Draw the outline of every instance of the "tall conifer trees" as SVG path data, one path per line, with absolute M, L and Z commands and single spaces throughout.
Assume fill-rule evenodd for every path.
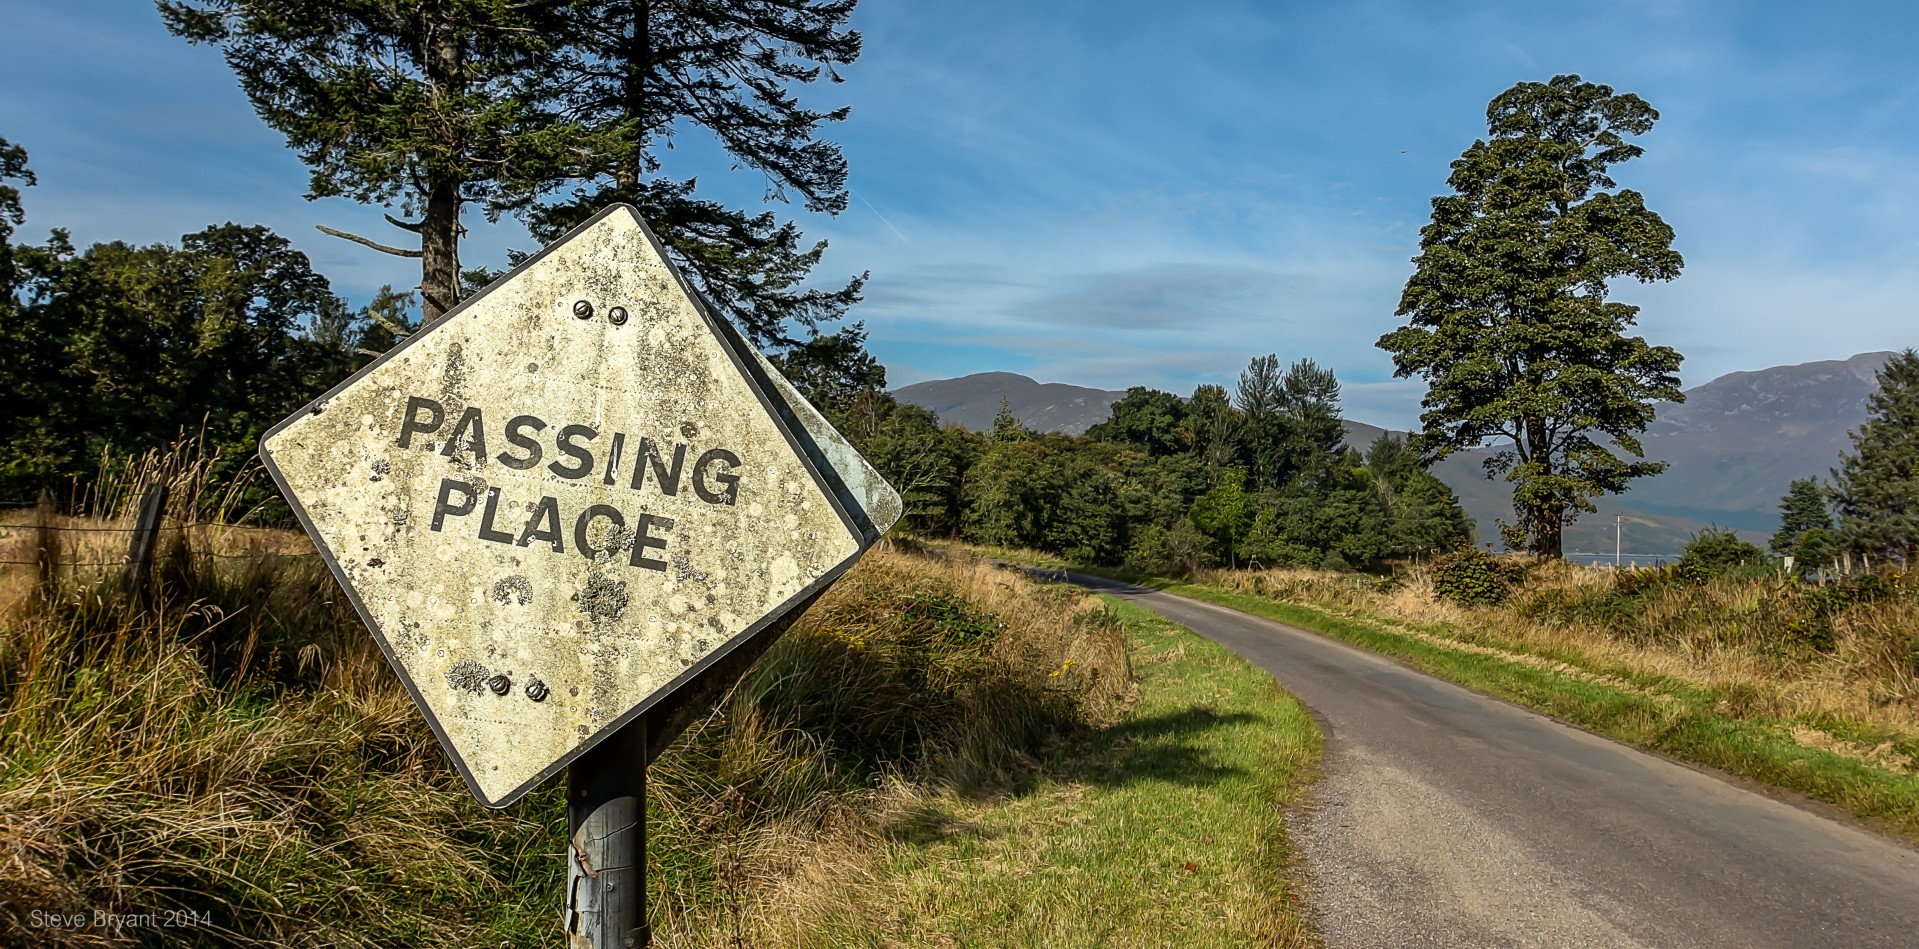
M 531 96 L 527 77 L 543 57 L 557 3 L 504 3 L 491 0 L 162 0 L 158 7 L 169 30 L 191 42 L 218 46 L 262 120 L 281 133 L 310 170 L 308 198 L 339 196 L 395 208 L 416 220 L 387 219 L 418 237 L 418 247 L 394 247 L 365 237 L 331 232 L 384 252 L 422 260 L 421 294 L 429 321 L 455 306 L 461 293 L 459 250 L 463 208 L 472 202 L 486 203 L 566 172 L 585 134 Z
M 1879 389 L 1867 399 L 1868 419 L 1851 437 L 1854 451 L 1842 456 L 1840 467 L 1832 471 L 1835 506 L 1842 536 L 1853 549 L 1870 555 L 1897 556 L 1910 563 L 1919 552 L 1919 351 L 1908 349 L 1891 359 L 1877 374 Z
M 846 108 L 814 109 L 801 103 L 794 89 L 824 79 L 858 56 L 862 38 L 846 26 L 857 0 L 527 0 L 159 0 L 161 15 L 175 35 L 219 46 L 263 120 L 281 133 L 310 169 L 309 197 L 340 196 L 397 209 L 392 224 L 418 235 L 418 246 L 393 246 L 359 235 L 329 232 L 388 253 L 420 258 L 427 319 L 453 307 L 462 291 L 462 209 L 475 204 L 491 216 L 513 212 L 546 242 L 614 201 L 638 205 L 697 290 L 757 344 L 777 350 L 788 368 L 832 397 L 846 384 L 883 386 L 883 370 L 865 354 L 859 326 L 823 335 L 819 324 L 839 319 L 860 297 L 863 274 L 837 287 L 806 285 L 826 246 L 804 242 L 796 223 L 700 197 L 695 179 L 671 177 L 659 158 L 678 135 L 709 133 L 736 167 L 763 175 L 769 200 L 796 197 L 808 211 L 836 213 L 847 205 L 846 162 L 837 145 L 818 136 L 823 125 L 846 117 Z

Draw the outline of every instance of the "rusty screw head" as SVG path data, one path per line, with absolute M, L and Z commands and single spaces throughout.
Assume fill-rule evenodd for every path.
M 525 686 L 525 693 L 533 702 L 543 702 L 550 694 L 548 687 L 538 678 L 534 678 Z
M 593 315 L 594 309 L 593 305 L 589 301 L 583 300 L 579 300 L 573 306 L 573 312 L 576 317 L 580 319 L 588 319 Z
M 615 325 L 622 325 L 628 320 L 628 313 L 624 307 L 615 306 L 608 310 L 607 316 L 609 321 Z
M 505 696 L 511 688 L 512 682 L 505 674 L 499 674 L 487 679 L 487 685 L 496 695 Z

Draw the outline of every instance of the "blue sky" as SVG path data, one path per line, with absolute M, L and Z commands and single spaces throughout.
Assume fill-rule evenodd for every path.
M 1831 3 L 1315 3 L 1098 0 L 864 0 L 854 20 L 867 45 L 843 84 L 806 91 L 811 105 L 851 105 L 853 117 L 830 130 L 851 161 L 852 203 L 837 219 L 787 209 L 832 246 L 821 275 L 873 272 L 861 318 L 895 385 L 994 369 L 1109 389 L 1143 383 L 1187 394 L 1198 382 L 1230 383 L 1253 355 L 1310 356 L 1338 371 L 1349 417 L 1400 428 L 1414 423 L 1422 383 L 1397 379 L 1373 340 L 1399 323 L 1392 314 L 1433 195 L 1443 192 L 1448 163 L 1483 132 L 1485 103 L 1513 83 L 1569 72 L 1643 96 L 1663 114 L 1640 158 L 1616 172 L 1676 229 L 1686 273 L 1670 285 L 1618 285 L 1617 298 L 1642 305 L 1641 332 L 1686 354 L 1684 381 L 1692 386 L 1728 372 L 1919 344 L 1919 24 L 1907 5 Z M 28 191 L 26 240 L 68 226 L 77 241 L 164 241 L 224 220 L 266 224 L 292 239 L 356 303 L 384 283 L 417 284 L 417 269 L 314 232 L 316 222 L 390 238 L 378 211 L 341 200 L 303 201 L 307 173 L 251 111 L 216 52 L 175 41 L 140 0 L 6 1 L 0 25 L 0 135 L 28 148 L 41 185 Z M 672 154 L 673 169 L 737 204 L 759 203 L 763 186 L 687 134 Z M 530 240 L 511 221 L 491 226 L 475 213 L 465 261 L 495 265 Z

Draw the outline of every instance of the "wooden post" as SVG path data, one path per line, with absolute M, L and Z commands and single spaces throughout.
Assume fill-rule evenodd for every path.
M 645 783 L 648 729 L 646 716 L 641 716 L 579 757 L 569 766 L 567 795 L 569 842 L 565 928 L 571 949 L 644 949 L 651 940 L 645 912 Z
M 126 570 L 125 579 L 128 589 L 135 598 L 144 600 L 148 592 L 153 554 L 168 492 L 165 482 L 156 482 L 148 487 L 142 497 L 126 557 Z
M 43 488 L 39 494 L 34 513 L 32 541 L 33 545 L 36 586 L 41 595 L 52 598 L 57 568 L 60 557 L 57 529 L 53 522 L 56 512 L 49 492 Z

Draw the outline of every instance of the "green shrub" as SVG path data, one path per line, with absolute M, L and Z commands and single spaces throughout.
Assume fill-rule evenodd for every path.
M 1704 580 L 1696 565 L 1682 561 L 1654 567 L 1620 570 L 1614 576 L 1615 592 L 1626 597 L 1638 597 L 1664 587 L 1675 585 L 1696 586 Z
M 1699 582 L 1716 577 L 1730 574 L 1743 568 L 1765 566 L 1768 556 L 1760 547 L 1740 539 L 1733 530 L 1715 527 L 1708 527 L 1695 534 L 1683 549 L 1679 564 Z
M 1517 605 L 1517 611 L 1525 617 L 1550 623 L 1585 624 L 1614 634 L 1634 627 L 1639 615 L 1636 601 L 1615 589 L 1589 588 L 1572 591 L 1557 587 L 1548 587 L 1533 594 Z
M 1432 577 L 1435 593 L 1443 599 L 1464 605 L 1494 605 L 1504 601 L 1511 588 L 1524 578 L 1526 571 L 1524 565 L 1499 559 L 1486 552 L 1470 547 L 1463 547 L 1452 553 L 1436 557 L 1432 563 Z

